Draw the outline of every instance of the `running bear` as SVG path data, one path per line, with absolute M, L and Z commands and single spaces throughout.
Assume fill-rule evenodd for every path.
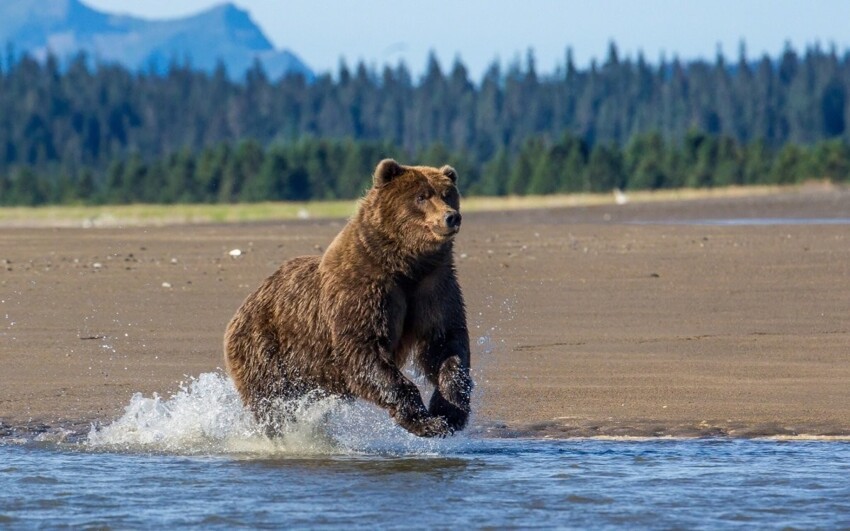
M 374 172 L 372 186 L 361 202 L 358 210 L 321 256 L 302 256 L 287 261 L 245 300 L 227 327 L 224 342 L 226 367 L 246 405 L 261 422 L 273 422 L 277 414 L 274 404 L 310 393 L 368 400 L 387 410 L 400 426 L 421 437 L 445 436 L 465 427 L 470 411 L 471 378 L 469 341 L 463 297 L 454 266 L 453 243 L 462 223 L 456 171 L 451 167 L 404 166 L 389 158 L 380 162 Z M 416 385 L 401 372 L 409 358 L 435 388 L 427 409 Z

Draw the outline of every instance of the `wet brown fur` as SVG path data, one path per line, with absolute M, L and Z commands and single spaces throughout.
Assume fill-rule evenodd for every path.
M 357 212 L 321 256 L 304 256 L 287 261 L 244 301 L 228 326 L 224 341 L 226 366 L 243 400 L 261 421 L 273 418 L 275 400 L 296 398 L 312 392 L 366 399 L 388 410 L 399 425 L 420 436 L 441 436 L 463 428 L 467 421 L 471 388 L 469 343 L 464 304 L 453 261 L 453 237 L 459 227 L 459 195 L 456 187 L 457 173 L 450 167 L 402 166 L 390 159 L 382 161 L 375 170 L 372 187 L 363 199 Z M 416 386 L 400 372 L 409 358 L 436 388 L 427 409 Z M 447 215 L 457 214 L 457 227 L 452 227 Z

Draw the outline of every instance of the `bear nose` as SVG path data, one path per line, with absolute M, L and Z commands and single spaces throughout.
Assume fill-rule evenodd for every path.
M 444 218 L 447 226 L 451 228 L 459 228 L 461 221 L 461 217 L 460 213 L 456 211 L 452 211 L 447 213 Z

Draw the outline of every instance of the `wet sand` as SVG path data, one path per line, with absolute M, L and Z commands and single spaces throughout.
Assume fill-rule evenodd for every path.
M 850 224 L 704 224 L 705 220 L 748 218 L 850 218 L 850 190 L 803 189 L 763 196 L 492 213 L 467 214 L 456 247 L 459 275 L 466 295 L 477 385 L 473 429 L 499 435 L 568 436 L 752 436 L 773 435 L 850 436 Z M 89 422 L 106 422 L 120 415 L 133 393 L 170 395 L 181 381 L 221 367 L 221 338 L 227 322 L 244 297 L 285 258 L 321 252 L 344 223 L 339 219 L 266 223 L 87 229 L 0 228 L 0 435 L 62 427 L 84 431 Z M 234 260 L 227 253 L 236 247 L 244 253 Z

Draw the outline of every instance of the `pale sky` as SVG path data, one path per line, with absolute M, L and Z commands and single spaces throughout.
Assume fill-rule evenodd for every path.
M 748 57 L 752 59 L 767 53 L 775 58 L 789 41 L 799 53 L 816 42 L 827 48 L 834 43 L 840 53 L 850 49 L 850 0 L 632 0 L 430 0 L 424 3 L 405 0 L 234 0 L 235 4 L 248 11 L 277 48 L 291 49 L 316 72 L 336 72 L 342 56 L 351 66 L 359 60 L 378 67 L 403 60 L 416 76 L 422 73 L 429 50 L 435 51 L 445 72 L 459 56 L 476 82 L 496 58 L 504 65 L 534 49 L 538 72 L 546 73 L 563 64 L 567 46 L 572 47 L 576 65 L 586 67 L 591 59 L 604 60 L 610 40 L 617 43 L 621 57 L 635 56 L 640 49 L 648 61 L 655 64 L 662 55 L 686 59 L 705 58 L 712 61 L 719 45 L 728 61 L 737 59 L 740 40 L 746 41 Z M 220 3 L 214 0 L 83 0 L 86 4 L 102 10 L 151 18 L 171 18 L 191 14 Z

